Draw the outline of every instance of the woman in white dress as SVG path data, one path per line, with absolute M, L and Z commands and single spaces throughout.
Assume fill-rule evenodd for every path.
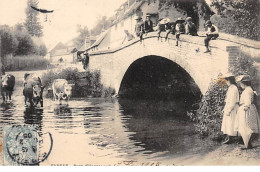
M 223 111 L 223 117 L 221 130 L 225 135 L 226 133 L 226 138 L 223 143 L 223 144 L 230 143 L 232 140 L 232 136 L 237 136 L 237 132 L 235 129 L 235 125 L 237 118 L 237 111 L 239 107 L 239 92 L 237 87 L 236 84 L 234 75 L 230 74 L 226 74 L 225 77 L 226 82 L 227 80 L 228 89 L 226 95 L 225 101 L 225 105 Z
M 250 139 L 252 134 L 255 133 L 259 133 L 259 129 L 260 129 L 259 125 L 260 121 L 258 113 L 256 107 L 254 103 L 254 99 L 255 93 L 251 87 L 251 83 L 250 76 L 246 75 L 242 75 L 237 78 L 237 82 L 238 82 L 243 91 L 240 98 L 239 107 L 237 115 L 238 115 L 238 119 L 236 125 L 236 129 L 241 135 L 243 139 L 246 149 L 251 148 L 252 148 L 251 139 Z

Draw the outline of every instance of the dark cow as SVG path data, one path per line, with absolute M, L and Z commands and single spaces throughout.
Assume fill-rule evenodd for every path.
M 15 77 L 13 75 L 9 74 L 8 74 L 4 76 L 3 75 L 2 82 L 2 86 L 1 84 L 2 90 L 2 92 L 3 102 L 7 102 L 8 98 L 10 99 L 8 100 L 11 100 L 11 96 L 14 89 L 15 83 Z
M 23 94 L 25 98 L 24 100 L 26 106 L 26 102 L 29 101 L 31 106 L 38 106 L 36 105 L 40 102 L 42 108 L 43 106 L 43 98 L 42 96 L 44 87 L 42 86 L 41 79 L 37 76 L 33 75 L 35 74 L 30 74 L 26 73 L 24 76 L 24 85 Z

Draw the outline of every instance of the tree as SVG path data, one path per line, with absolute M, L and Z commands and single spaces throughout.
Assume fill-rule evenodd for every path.
M 74 46 L 79 49 L 83 44 L 84 46 L 85 40 L 85 39 L 88 35 L 89 37 L 89 31 L 87 27 L 88 26 L 83 26 L 83 27 L 80 25 L 77 26 L 77 32 L 80 34 L 72 41 L 74 42 Z
M 99 35 L 102 31 L 104 28 L 105 30 L 108 29 L 111 25 L 111 21 L 106 18 L 108 17 L 104 16 L 100 18 L 99 18 L 96 26 L 92 29 L 91 30 L 91 34 L 95 36 Z
M 26 55 L 33 54 L 35 45 L 34 44 L 34 43 L 26 28 L 22 25 L 20 24 L 16 24 L 14 28 L 14 34 L 18 42 L 18 45 L 16 50 L 14 54 L 17 55 Z
M 45 56 L 47 53 L 47 49 L 45 45 L 41 45 L 39 46 L 38 55 L 43 56 Z
M 260 1 L 258 0 L 211 0 L 211 6 L 215 7 L 217 9 L 219 16 L 214 18 L 215 21 L 214 21 L 221 31 L 235 35 L 252 39 L 259 40 L 260 40 L 260 12 L 259 14 Z
M 14 35 L 12 30 L 9 26 L 5 25 L 4 26 L 0 26 L 1 45 L 1 56 L 4 57 L 9 54 L 13 54 L 16 49 L 17 49 L 17 45 L 18 43 L 16 38 L 15 35 Z
M 210 17 L 210 16 L 214 14 L 207 5 L 204 0 L 159 0 L 159 10 L 163 7 L 167 7 L 174 6 L 174 7 L 185 15 L 192 17 L 194 23 L 198 26 L 199 24 L 199 20 L 200 16 L 204 18 L 204 20 L 208 20 Z
M 38 8 L 38 0 L 29 0 L 27 1 L 26 16 L 26 20 L 24 25 L 25 25 L 27 29 L 29 34 L 32 36 L 34 36 L 41 37 L 43 34 L 42 28 L 43 28 L 38 20 L 39 20 L 38 17 L 39 12 L 32 9 L 31 6 Z

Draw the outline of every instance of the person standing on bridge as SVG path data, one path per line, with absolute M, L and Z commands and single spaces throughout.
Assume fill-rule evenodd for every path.
M 136 36 L 140 38 L 140 43 L 142 43 L 143 39 L 143 35 L 144 31 L 143 26 L 142 18 L 138 16 L 135 17 L 137 18 L 135 18 L 137 22 L 135 26 L 135 30 Z
M 228 89 L 226 95 L 225 101 L 225 105 L 223 111 L 223 117 L 221 130 L 226 136 L 225 141 L 224 139 L 223 144 L 226 144 L 232 142 L 231 137 L 236 136 L 237 136 L 237 132 L 235 130 L 235 125 L 237 118 L 237 111 L 239 107 L 238 102 L 239 104 L 239 93 L 238 89 L 236 85 L 235 78 L 231 73 L 229 73 L 224 76 L 226 81 L 227 81 Z
M 218 28 L 214 25 L 212 23 L 209 19 L 206 23 L 207 28 L 208 26 L 208 31 L 207 31 L 205 40 L 204 41 L 206 49 L 205 53 L 206 53 L 210 52 L 209 45 L 210 40 L 214 40 L 219 37 Z
M 185 28 L 185 32 L 187 35 L 198 36 L 197 31 L 196 25 L 192 22 L 192 18 L 191 17 L 187 17 L 186 20 L 187 24 L 186 22 Z

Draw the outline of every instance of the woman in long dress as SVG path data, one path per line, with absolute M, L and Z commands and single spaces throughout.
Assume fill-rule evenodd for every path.
M 226 133 L 226 138 L 223 143 L 223 144 L 230 143 L 232 136 L 237 136 L 237 132 L 235 129 L 235 122 L 237 119 L 237 111 L 239 107 L 238 102 L 239 104 L 239 93 L 238 89 L 236 85 L 235 78 L 232 74 L 226 74 L 225 77 L 226 82 L 227 80 L 228 89 L 226 95 L 225 101 L 225 105 L 223 111 L 223 117 L 221 130 L 225 135 Z
M 238 113 L 237 112 L 238 118 L 236 126 L 236 129 L 241 135 L 243 139 L 246 148 L 252 148 L 251 139 L 250 139 L 252 134 L 255 133 L 259 133 L 260 125 L 260 121 L 258 113 L 256 107 L 254 103 L 254 98 L 255 94 L 252 88 L 251 87 L 250 76 L 246 75 L 241 75 L 237 80 L 240 86 L 243 90 L 243 91 L 240 98 Z

